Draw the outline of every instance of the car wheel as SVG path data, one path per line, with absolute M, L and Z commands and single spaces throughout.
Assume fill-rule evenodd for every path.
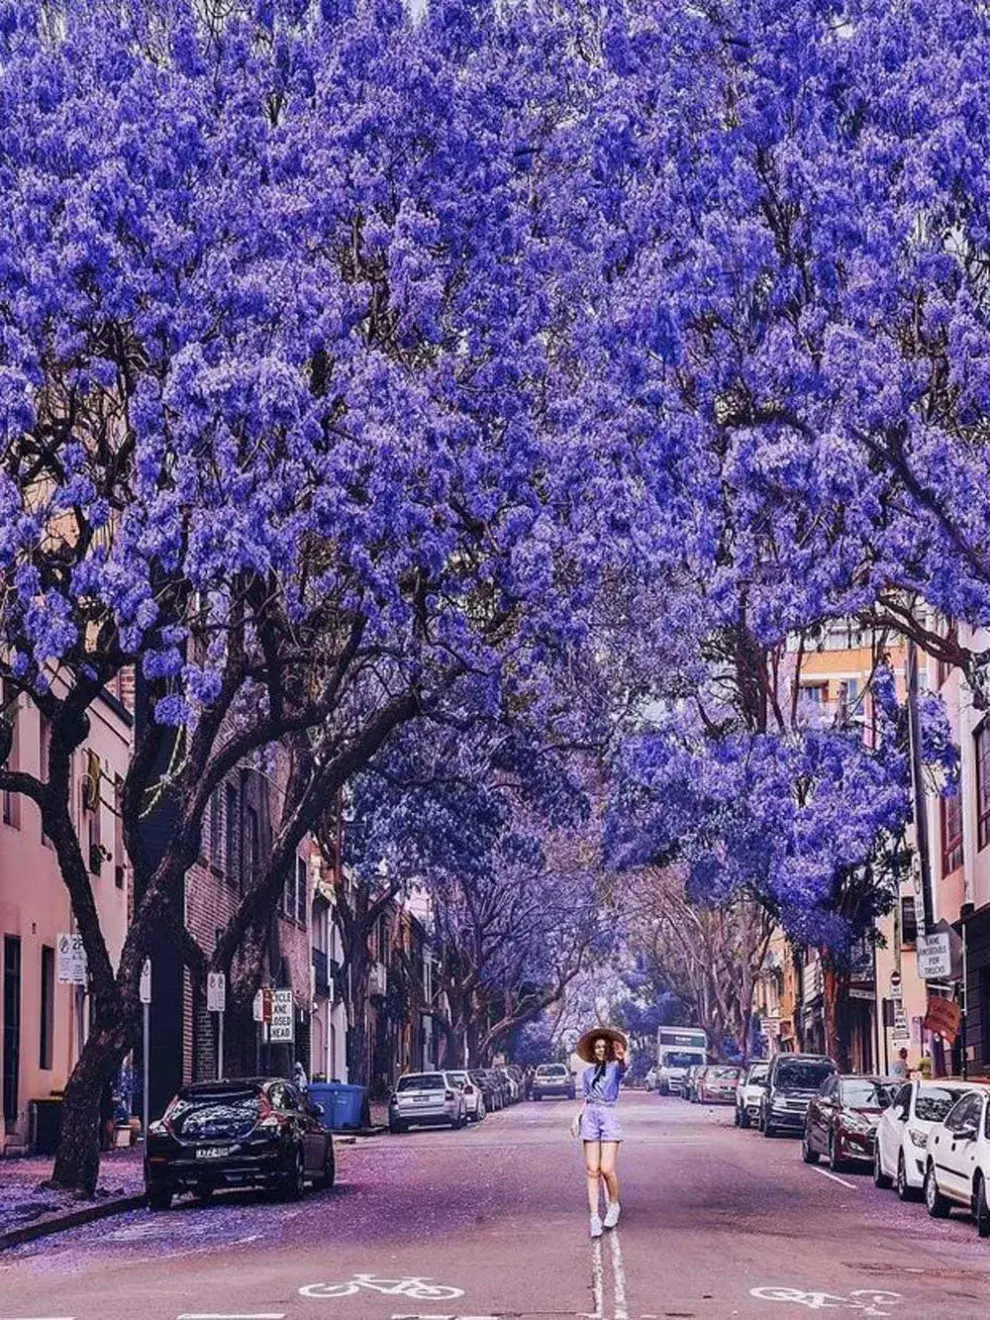
M 942 1195 L 938 1188 L 933 1164 L 929 1163 L 925 1173 L 924 1186 L 924 1197 L 927 1209 L 930 1217 L 939 1219 L 948 1217 L 951 1207 L 949 1201 Z
M 736 1106 L 734 1112 L 734 1126 L 738 1128 L 740 1125 L 740 1112 L 738 1106 Z
M 407 1131 L 405 1124 L 397 1120 L 391 1120 L 389 1124 L 389 1130 L 390 1134 L 395 1135 L 401 1134 Z
M 325 1156 L 323 1171 L 318 1184 L 321 1190 L 327 1190 L 333 1187 L 335 1182 L 335 1156 L 332 1141 L 328 1141 Z
M 828 1155 L 828 1165 L 830 1170 L 835 1173 L 841 1172 L 845 1169 L 846 1163 L 844 1159 L 838 1154 L 837 1144 L 833 1133 L 829 1136 Z
M 877 1141 L 875 1147 L 873 1169 L 873 1181 L 875 1186 L 880 1189 L 889 1189 L 892 1185 L 892 1178 L 883 1172 L 879 1142 Z
M 772 1138 L 775 1133 L 775 1129 L 769 1119 L 769 1115 L 764 1114 L 762 1129 L 763 1134 L 765 1138 Z
M 973 1215 L 979 1237 L 984 1238 L 990 1237 L 990 1206 L 987 1202 L 986 1184 L 981 1173 L 977 1173 L 974 1181 L 973 1204 Z
M 476 1121 L 479 1122 L 485 1118 L 487 1113 L 483 1100 L 479 1099 L 479 1100 L 476 1112 Z
M 751 1125 L 751 1121 L 748 1112 L 744 1109 L 739 1112 L 739 1127 L 742 1129 L 748 1129 Z
M 811 1147 L 809 1132 L 805 1129 L 802 1138 L 802 1143 L 801 1152 L 803 1161 L 807 1164 L 818 1164 L 820 1159 L 820 1154 Z
M 291 1164 L 282 1177 L 279 1189 L 281 1199 L 287 1201 L 297 1201 L 301 1199 L 305 1190 L 305 1170 L 303 1152 L 301 1147 L 296 1150 Z
M 147 1197 L 149 1209 L 154 1212 L 163 1212 L 168 1211 L 171 1207 L 173 1194 L 169 1189 L 159 1188 L 148 1189 Z
M 531 1099 L 534 1101 L 539 1101 L 543 1097 L 538 1093 L 534 1091 L 531 1095 Z
M 197 1187 L 196 1192 L 197 1198 L 201 1203 L 206 1204 L 212 1200 L 215 1189 L 213 1185 L 209 1184 L 202 1184 Z
M 917 1200 L 917 1191 L 909 1184 L 907 1179 L 905 1158 L 902 1150 L 899 1155 L 897 1173 L 895 1186 L 899 1199 L 904 1202 Z

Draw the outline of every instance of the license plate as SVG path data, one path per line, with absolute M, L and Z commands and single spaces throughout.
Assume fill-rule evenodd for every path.
M 230 1146 L 199 1147 L 196 1152 L 196 1158 L 200 1160 L 207 1160 L 223 1158 L 231 1154 L 234 1148 Z
M 414 1103 L 421 1104 L 427 1104 L 431 1102 L 432 1097 L 428 1096 L 415 1096 L 414 1099 Z

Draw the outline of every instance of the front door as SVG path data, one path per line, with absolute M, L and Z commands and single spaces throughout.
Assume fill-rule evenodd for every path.
M 14 1130 L 18 1114 L 20 1048 L 21 1026 L 21 944 L 18 936 L 4 936 L 3 947 L 3 1002 L 2 1007 L 3 1027 L 2 1094 L 4 1124 L 7 1132 Z

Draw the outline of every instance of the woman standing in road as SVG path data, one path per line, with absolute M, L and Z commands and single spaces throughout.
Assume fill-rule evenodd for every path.
M 582 1083 L 584 1104 L 572 1124 L 572 1135 L 581 1137 L 584 1144 L 591 1238 L 601 1237 L 604 1228 L 615 1228 L 620 1214 L 617 1156 L 622 1133 L 616 1109 L 621 1081 L 625 1071 L 626 1040 L 620 1033 L 610 1028 L 594 1028 L 583 1035 L 577 1044 L 577 1054 L 590 1065 L 583 1070 Z M 600 1213 L 600 1191 L 602 1179 L 606 1188 L 606 1211 L 603 1219 Z

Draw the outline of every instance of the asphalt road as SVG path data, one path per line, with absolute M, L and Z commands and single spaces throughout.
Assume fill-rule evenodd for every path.
M 594 1245 L 587 1236 L 581 1152 L 566 1132 L 574 1104 L 528 1103 L 490 1117 L 478 1128 L 377 1137 L 338 1149 L 339 1186 L 294 1205 L 278 1205 L 251 1194 L 223 1195 L 204 1208 L 186 1200 L 164 1216 L 138 1210 L 0 1256 L 0 1320 L 392 1320 L 396 1317 L 570 1319 L 598 1314 L 607 1320 L 683 1317 L 803 1317 L 817 1310 L 865 1316 L 962 1320 L 990 1315 L 990 1243 L 978 1241 L 971 1221 L 956 1212 L 948 1221 L 930 1221 L 922 1205 L 904 1205 L 857 1173 L 836 1177 L 801 1164 L 797 1141 L 734 1130 L 729 1108 L 711 1109 L 632 1092 L 622 1099 L 626 1139 L 620 1164 L 623 1212 L 619 1228 Z

